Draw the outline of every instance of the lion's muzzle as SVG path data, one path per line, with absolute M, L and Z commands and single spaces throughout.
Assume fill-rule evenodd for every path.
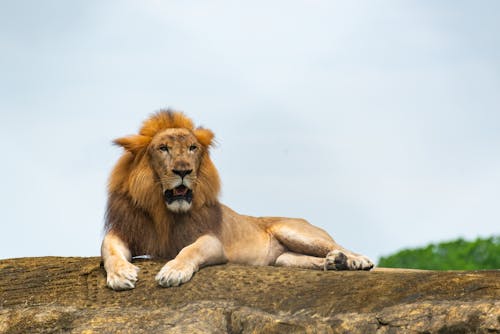
M 182 184 L 172 189 L 169 189 L 164 191 L 164 197 L 167 204 L 171 204 L 176 201 L 185 201 L 189 203 L 191 203 L 193 198 L 193 193 L 191 189 Z

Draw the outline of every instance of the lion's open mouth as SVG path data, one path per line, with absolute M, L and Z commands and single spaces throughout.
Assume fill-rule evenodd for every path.
M 190 203 L 192 202 L 193 195 L 192 190 L 183 185 L 181 185 L 177 187 L 176 188 L 167 190 L 164 192 L 164 196 L 167 203 L 170 204 L 177 200 L 182 200 L 186 201 Z

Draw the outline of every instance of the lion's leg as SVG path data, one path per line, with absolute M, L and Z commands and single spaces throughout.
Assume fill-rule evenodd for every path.
M 279 256 L 276 260 L 275 265 L 278 266 L 291 267 L 295 267 L 307 269 L 317 269 L 321 270 L 324 269 L 325 261 L 325 257 L 317 257 L 290 252 L 285 252 Z
M 290 251 L 296 253 L 324 259 L 324 269 L 349 270 L 368 270 L 373 268 L 373 263 L 366 257 L 350 251 L 337 244 L 329 234 L 320 228 L 310 224 L 306 221 L 302 219 L 278 219 L 268 227 L 268 231 Z M 290 260 L 291 258 L 285 256 L 285 259 Z M 305 261 L 308 259 L 300 259 Z
M 175 258 L 164 265 L 164 266 L 156 276 L 157 283 L 164 287 L 177 286 L 190 280 L 194 273 L 199 270 L 199 268 L 210 265 L 223 263 L 227 262 L 224 252 L 222 244 L 218 238 L 212 235 L 204 235 L 199 238 L 193 243 L 183 248 Z
M 337 249 L 344 249 L 336 243 L 329 234 L 320 228 L 312 225 L 305 220 L 301 219 L 278 219 L 269 226 L 268 231 L 282 243 L 289 250 L 296 253 L 309 255 L 324 258 L 330 252 Z
M 105 235 L 101 248 L 101 254 L 107 274 L 107 286 L 115 290 L 120 290 L 133 289 L 137 280 L 137 275 L 139 268 L 130 263 L 131 259 L 131 253 L 124 241 L 111 231 Z

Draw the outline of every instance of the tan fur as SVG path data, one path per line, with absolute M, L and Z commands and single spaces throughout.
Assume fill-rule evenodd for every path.
M 218 173 L 209 156 L 209 150 L 213 142 L 214 134 L 208 129 L 196 128 L 191 120 L 181 113 L 163 109 L 145 121 L 138 134 L 117 139 L 113 142 L 126 150 L 112 171 L 108 188 L 108 206 L 106 216 L 106 233 L 101 250 L 108 276 L 108 286 L 116 290 L 133 288 L 137 277 L 137 268 L 129 263 L 131 256 L 147 255 L 170 260 L 157 275 L 157 282 L 163 286 L 174 286 L 187 282 L 198 269 L 207 265 L 229 262 L 256 265 L 273 265 L 294 266 L 315 269 L 370 269 L 374 265 L 365 257 L 351 252 L 341 247 L 324 231 L 301 219 L 270 217 L 253 217 L 241 215 L 218 202 L 220 182 Z M 173 194 L 180 196 L 172 200 Z

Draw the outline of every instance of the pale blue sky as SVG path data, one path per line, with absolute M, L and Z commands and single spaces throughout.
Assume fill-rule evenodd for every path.
M 102 233 L 107 177 L 121 150 L 111 145 L 113 138 L 133 133 L 150 113 L 167 106 L 186 111 L 196 122 L 215 131 L 219 145 L 212 154 L 223 179 L 222 201 L 243 214 L 302 217 L 327 230 L 343 245 L 374 258 L 406 247 L 459 237 L 472 238 L 500 233 L 500 1 L 147 1 L 137 1 L 1 1 L 0 7 L 0 138 L 5 152 L 0 171 L 4 178 L 0 191 L 1 214 L 0 258 L 53 255 L 98 255 Z

